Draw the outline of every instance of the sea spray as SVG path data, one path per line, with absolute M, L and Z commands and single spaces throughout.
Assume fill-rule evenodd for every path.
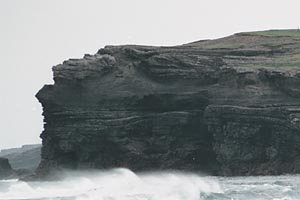
M 246 177 L 213 177 L 189 173 L 165 171 L 163 172 L 135 173 L 127 169 L 113 169 L 105 171 L 66 171 L 59 174 L 61 180 L 54 181 L 32 182 L 26 182 L 15 180 L 10 180 L 0 181 L 0 200 L 99 200 L 300 200 L 300 176 L 295 175 L 291 176 L 268 176 Z
M 215 178 L 202 177 L 202 176 L 196 174 L 173 172 L 155 172 L 139 174 L 136 174 L 127 169 L 114 169 L 109 171 L 89 172 L 65 172 L 60 175 L 65 177 L 61 181 L 41 182 L 28 182 L 28 183 L 20 181 L 10 182 L 8 188 L 3 191 L 0 190 L 0 200 L 15 199 L 64 199 L 87 200 L 145 200 L 149 199 L 154 200 L 181 200 L 185 199 L 192 200 L 198 200 L 201 193 L 221 193 L 222 191 Z M 2 182 L 2 184 L 7 183 L 9 182 Z

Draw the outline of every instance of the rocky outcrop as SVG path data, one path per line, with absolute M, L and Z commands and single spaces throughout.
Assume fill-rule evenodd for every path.
M 25 170 L 34 171 L 38 166 L 40 162 L 41 158 L 41 144 L 34 144 L 32 145 L 24 145 L 20 148 L 4 149 L 0 151 L 0 157 L 7 158 L 13 169 L 18 170 Z
M 3 179 L 7 178 L 13 175 L 14 173 L 14 172 L 11 167 L 8 161 L 8 159 L 4 158 L 0 158 L 0 180 Z
M 244 175 L 267 174 L 298 173 L 300 169 L 300 50 L 299 42 L 300 38 L 296 31 L 291 30 L 273 35 L 268 32 L 242 33 L 216 40 L 200 41 L 184 45 L 172 47 L 128 46 L 108 46 L 100 50 L 94 55 L 86 55 L 81 59 L 70 59 L 53 68 L 55 84 L 45 85 L 36 95 L 43 107 L 44 122 L 42 158 L 37 174 L 43 175 L 54 169 L 65 168 L 79 169 L 86 168 L 96 168 L 127 167 L 133 170 L 174 169 L 203 171 L 220 175 Z

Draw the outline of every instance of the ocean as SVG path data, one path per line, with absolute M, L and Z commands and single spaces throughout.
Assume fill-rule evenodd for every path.
M 141 173 L 137 174 L 127 169 L 111 169 L 113 170 L 87 172 L 89 171 L 63 172 L 60 175 L 60 180 L 54 181 L 32 182 L 25 182 L 18 180 L 4 180 L 0 181 L 0 200 L 300 200 L 300 175 L 267 176 L 233 177 L 221 177 L 209 176 L 202 174 L 197 174 L 169 171 Z

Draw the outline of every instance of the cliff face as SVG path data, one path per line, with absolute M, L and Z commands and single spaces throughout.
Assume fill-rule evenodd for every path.
M 57 168 L 98 168 L 125 167 L 135 170 L 169 169 L 198 170 L 220 175 L 242 175 L 296 173 L 300 173 L 300 32 L 291 30 L 285 31 L 274 31 L 243 33 L 216 40 L 199 41 L 185 45 L 170 47 L 130 46 L 107 46 L 94 55 L 86 55 L 81 59 L 70 59 L 53 68 L 55 85 L 45 85 L 36 95 L 43 107 L 44 122 L 42 158 L 38 173 L 42 174 Z

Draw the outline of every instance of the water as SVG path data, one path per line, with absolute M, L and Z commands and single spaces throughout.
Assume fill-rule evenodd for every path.
M 61 174 L 62 180 L 49 182 L 24 182 L 16 180 L 10 180 L 0 181 L 0 200 L 84 200 L 300 200 L 300 176 L 278 176 L 256 177 L 237 177 L 233 178 L 215 177 L 185 173 L 167 172 L 158 172 L 143 174 L 136 174 L 126 169 L 115 169 L 103 172 L 65 172 Z

